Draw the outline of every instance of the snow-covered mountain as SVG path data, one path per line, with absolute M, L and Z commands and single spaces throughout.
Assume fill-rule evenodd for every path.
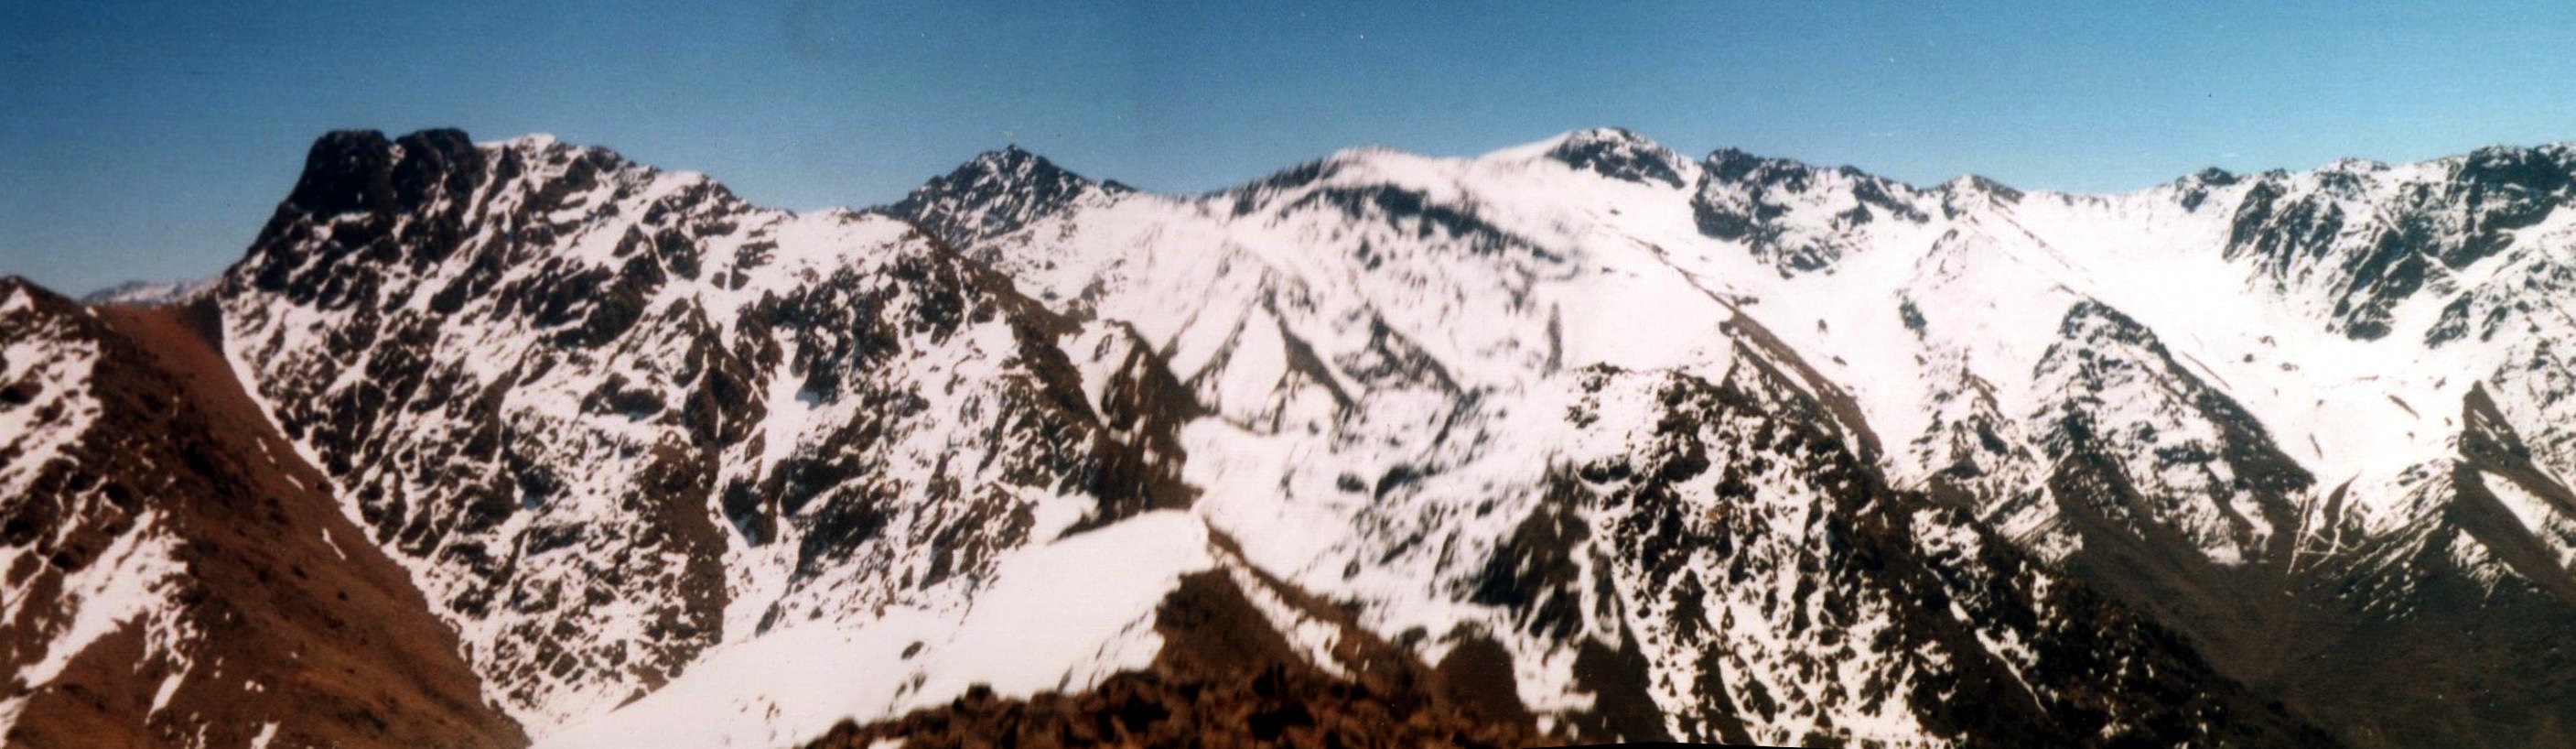
M 1123 326 L 1064 320 L 900 220 L 838 212 L 799 216 L 747 207 L 705 178 L 632 166 L 609 153 L 533 138 L 477 147 L 450 130 L 386 141 L 370 134 L 336 134 L 315 146 L 314 164 L 222 291 L 226 337 L 239 370 L 386 549 L 406 565 L 462 639 L 491 696 L 537 735 L 649 694 L 713 652 L 798 626 L 960 613 L 1016 547 L 1189 501 L 1172 432 L 1192 411 L 1188 401 Z
M 190 320 L 216 381 L 137 385 L 158 403 L 230 398 L 254 426 L 182 428 L 242 458 L 218 464 L 125 449 L 147 465 L 270 476 L 314 534 L 411 609 L 384 627 L 444 626 L 437 654 L 480 689 L 461 701 L 449 676 L 382 699 L 449 728 L 377 727 L 470 744 L 780 746 L 950 729 L 973 716 L 1119 708 L 1115 718 L 1061 720 L 1097 739 L 1243 714 L 1263 741 L 1367 734 L 1366 714 L 1411 714 L 1403 741 L 1655 738 L 1810 745 L 2558 745 L 2576 732 L 2576 384 L 2559 349 L 2576 331 L 2560 304 L 2576 270 L 2576 145 L 2496 150 L 2401 167 L 2344 161 L 2310 173 L 2199 174 L 2126 196 L 2024 192 L 1971 176 L 1931 188 L 1724 149 L 1696 160 L 1623 130 L 1589 130 L 1464 160 L 1355 149 L 1225 191 L 1173 197 L 1084 178 L 1016 147 L 978 157 L 887 208 L 796 214 L 748 206 L 711 181 L 536 136 L 480 145 L 453 131 L 329 134 L 246 258 L 185 305 L 82 307 L 19 285 L 46 324 L 10 325 L 0 388 L 0 477 L 53 477 L 10 512 L 5 733 L 15 739 L 95 720 L 224 747 L 264 739 L 235 713 L 159 709 L 221 680 L 183 665 L 72 685 L 43 664 L 93 658 L 131 631 L 164 663 L 210 662 L 182 624 L 240 616 L 180 587 L 187 552 L 120 552 L 115 572 L 43 571 L 77 526 L 134 549 L 232 544 L 160 504 L 234 501 L 237 490 L 158 490 L 107 503 L 82 492 L 152 469 L 96 458 L 135 427 L 78 394 L 117 373 L 186 369 L 113 344 L 151 320 Z M 226 577 L 302 591 L 321 561 L 310 554 Z M 346 711 L 267 724 L 287 736 L 345 736 Z M 1280 684 L 1333 684 L 1331 701 L 1286 708 Z M 64 708 L 62 693 L 98 694 L 117 711 Z
M 128 281 L 93 291 L 78 299 L 85 304 L 171 305 L 191 301 L 213 286 L 213 278 L 173 281 Z
M 1695 162 L 1625 131 L 1595 130 L 1466 160 L 1355 150 L 1217 195 L 1172 198 L 1102 188 L 1035 219 L 1018 200 L 1001 219 L 956 211 L 1001 178 L 950 174 L 896 206 L 925 226 L 979 226 L 943 237 L 1072 312 L 1132 322 L 1220 418 L 1191 432 L 1194 474 L 1213 487 L 1201 511 L 1260 527 L 1288 516 L 1313 529 L 1254 557 L 1309 588 L 1360 602 L 1384 631 L 1505 629 L 1447 608 L 1417 616 L 1421 579 L 1468 580 L 1502 533 L 1460 518 L 1521 519 L 1550 471 L 1579 464 L 1582 440 L 1499 415 L 1562 409 L 1550 393 L 1591 367 L 1725 379 L 1751 362 L 1778 374 L 1875 473 L 2180 631 L 2218 667 L 2364 744 L 2519 743 L 2576 729 L 2576 694 L 2560 688 L 2571 677 L 2570 539 L 2570 375 L 2555 348 L 2576 334 L 2557 304 L 2576 258 L 2576 147 L 2499 149 L 2399 168 L 2345 161 L 2311 173 L 2200 174 L 2136 194 L 2102 197 L 2023 192 L 1969 176 L 1927 190 L 1864 174 L 1723 150 Z M 1549 645 L 1514 643 L 1515 662 L 1548 661 Z M 1669 685 L 1658 701 L 1669 716 L 1695 698 Z M 1787 491 L 1757 482 L 1724 507 Z M 1727 701 L 1784 691 L 1758 678 Z M 1649 652 L 1647 661 L 1678 669 L 1686 654 Z M 1799 739 L 1787 720 L 1755 739 Z M 1714 600 L 1701 598 L 1684 620 L 1706 620 Z M 1614 560 L 1641 548 L 1624 538 L 1607 549 Z

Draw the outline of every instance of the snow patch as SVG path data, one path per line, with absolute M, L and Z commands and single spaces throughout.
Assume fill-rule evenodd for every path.
M 1115 672 L 1147 667 L 1162 645 L 1151 617 L 1183 575 L 1214 566 L 1203 524 L 1186 512 L 1158 511 L 1016 552 L 1002 562 L 993 583 L 961 614 L 900 607 L 872 620 L 799 622 L 710 653 L 671 684 L 623 708 L 573 725 L 537 744 L 547 749 L 614 748 L 637 746 L 770 747 L 811 739 L 845 718 L 865 722 L 944 702 L 981 683 L 1006 696 L 1026 696 L 1049 690 L 1080 690 Z

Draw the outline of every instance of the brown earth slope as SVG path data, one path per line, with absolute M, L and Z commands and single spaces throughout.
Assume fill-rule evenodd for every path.
M 433 617 L 405 574 L 343 516 L 323 477 L 278 435 L 243 391 L 208 331 L 215 329 L 210 306 L 85 308 L 17 279 L 0 279 L 0 297 L 27 296 L 0 326 L 0 346 L 41 335 L 95 345 L 98 359 L 88 384 L 99 405 L 97 421 L 57 458 L 0 453 L 0 463 L 42 461 L 25 496 L 0 497 L 8 528 L 0 544 L 27 550 L 4 573 L 7 591 L 28 597 L 0 627 L 0 700 L 23 701 L 0 744 L 14 747 L 293 746 L 516 747 L 528 742 L 518 727 L 482 701 L 478 682 L 456 654 L 455 636 Z M 20 672 L 45 656 L 87 605 L 115 608 L 138 597 L 65 599 L 65 579 L 94 564 L 124 564 L 111 550 L 165 547 L 178 572 L 149 587 L 148 601 L 82 647 L 53 678 L 31 685 Z

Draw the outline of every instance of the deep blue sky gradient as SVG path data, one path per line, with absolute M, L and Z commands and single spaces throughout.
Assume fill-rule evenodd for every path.
M 1037 9 L 978 3 L 793 2 L 624 4 L 460 2 L 77 3 L 0 2 L 0 268 L 76 294 L 121 279 L 207 276 L 237 258 L 292 182 L 311 138 L 328 129 L 460 126 L 484 141 L 535 131 L 613 148 L 647 164 L 706 172 L 757 203 L 799 210 L 884 203 L 981 151 L 1016 142 L 1087 174 L 1172 193 L 1220 188 L 1357 144 L 1462 156 L 1595 125 L 1624 125 L 1694 155 L 1721 146 L 1864 169 L 1923 184 L 1974 171 L 2017 186 L 2085 191 L 2135 190 L 2211 164 L 2237 170 L 2310 167 L 2344 155 L 2410 161 L 2496 144 L 2576 140 L 2576 4 L 2564 2 L 2030 3 L 1068 3 Z

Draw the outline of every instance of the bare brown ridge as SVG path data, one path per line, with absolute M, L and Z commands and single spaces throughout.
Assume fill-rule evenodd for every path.
M 458 654 L 456 636 L 434 617 L 406 574 L 344 516 L 323 475 L 304 461 L 251 400 L 218 348 L 220 326 L 211 303 L 169 307 L 101 306 L 85 310 L 57 297 L 41 301 L 67 317 L 97 313 L 76 328 L 98 340 L 99 360 L 91 385 L 102 406 L 100 420 L 75 449 L 81 458 L 37 486 L 30 507 L 79 508 L 78 494 L 111 485 L 163 519 L 153 528 L 121 531 L 167 533 L 176 540 L 172 560 L 186 570 L 173 598 L 190 633 L 163 653 L 147 646 L 145 628 L 131 620 L 76 654 L 59 677 L 42 686 L 5 685 L 29 699 L 18 722 L 0 743 L 15 747 L 167 746 L 243 747 L 265 736 L 275 746 L 408 747 L 520 747 L 529 742 L 518 726 L 481 699 L 479 683 Z M 43 631 L 11 622 L 0 634 L 26 639 Z M 101 525 L 57 516 L 51 520 L 97 534 Z M 23 641 L 7 651 L 30 653 Z

